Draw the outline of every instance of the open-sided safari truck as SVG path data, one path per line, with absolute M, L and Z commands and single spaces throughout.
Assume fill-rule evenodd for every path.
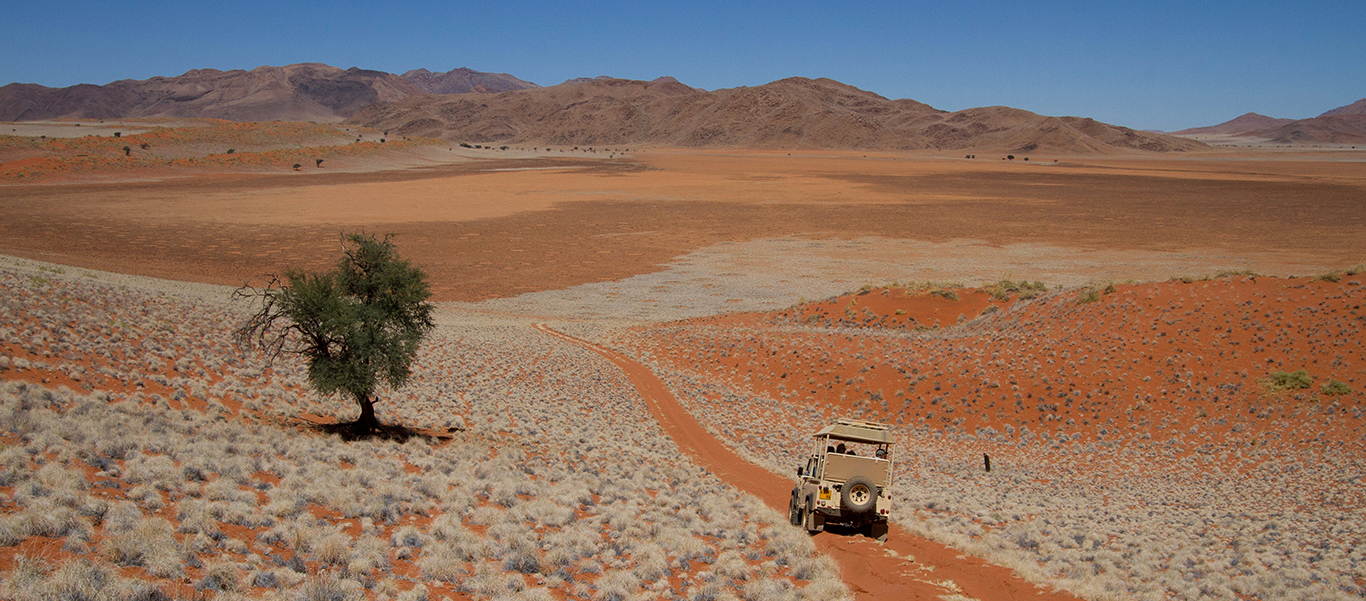
M 814 434 L 814 450 L 806 464 L 797 468 L 798 481 L 792 492 L 789 517 L 792 525 L 803 526 L 812 533 L 822 531 L 829 524 L 839 524 L 859 530 L 866 530 L 868 535 L 880 541 L 886 540 L 889 514 L 891 510 L 890 491 L 892 467 L 891 450 L 893 443 L 887 424 L 846 419 L 839 419 Z

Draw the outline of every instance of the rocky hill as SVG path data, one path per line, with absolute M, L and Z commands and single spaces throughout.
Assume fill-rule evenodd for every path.
M 988 107 L 946 112 L 912 100 L 894 100 L 828 79 L 789 78 L 758 86 L 707 91 L 689 87 L 671 78 L 642 81 L 598 77 L 590 80 L 573 80 L 556 86 L 491 94 L 466 94 L 406 98 L 369 107 L 346 121 L 409 136 L 438 136 L 454 141 L 594 146 L 633 145 L 704 147 L 891 149 L 964 149 L 1027 152 L 1104 153 L 1130 150 L 1181 151 L 1204 147 L 1200 142 L 1114 126 L 1078 117 L 1049 117 L 1009 107 Z
M 435 73 L 425 69 L 415 69 L 404 73 L 400 76 L 427 94 L 453 94 L 475 92 L 494 93 L 514 90 L 540 88 L 537 84 L 525 81 L 505 73 L 486 73 L 464 68 L 459 68 L 443 73 Z
M 178 117 L 219 118 L 237 121 L 258 121 L 271 120 L 337 122 L 376 102 L 392 102 L 408 96 L 425 94 L 422 90 L 397 75 L 357 68 L 343 69 L 317 63 L 306 63 L 281 67 L 263 66 L 250 71 L 197 69 L 176 77 L 155 77 L 145 80 L 119 80 L 103 86 L 86 84 L 62 88 L 49 88 L 41 85 L 13 83 L 0 88 L 0 122 L 64 118 L 91 119 Z

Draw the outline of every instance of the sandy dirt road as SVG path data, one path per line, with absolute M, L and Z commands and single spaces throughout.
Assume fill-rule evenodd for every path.
M 1024 580 L 1010 570 L 961 553 L 938 543 L 913 536 L 894 524 L 887 543 L 879 543 L 863 536 L 822 533 L 815 536 L 816 548 L 838 561 L 845 581 L 860 600 L 936 600 L 955 594 L 982 601 L 1006 601 L 1024 599 L 1071 600 L 1076 598 L 1068 594 L 1040 588 Z M 711 435 L 682 407 L 660 379 L 647 368 L 622 354 L 560 332 L 542 324 L 535 327 L 539 331 L 598 353 L 622 369 L 645 400 L 652 414 L 682 451 L 726 482 L 761 499 L 776 510 L 786 512 L 792 481 L 743 460 Z

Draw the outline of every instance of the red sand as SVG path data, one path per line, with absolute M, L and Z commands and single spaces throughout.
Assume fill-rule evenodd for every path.
M 1118 285 L 1108 294 L 1097 287 L 1094 302 L 1083 302 L 1084 291 L 1065 292 L 997 313 L 961 332 L 931 330 L 915 338 L 879 335 L 877 331 L 905 331 L 910 316 L 922 323 L 933 317 L 946 325 L 979 315 L 986 296 L 977 290 L 959 290 L 960 301 L 877 292 L 860 296 L 848 296 L 770 314 L 734 314 L 641 328 L 637 344 L 664 364 L 719 380 L 736 389 L 800 404 L 814 404 L 841 415 L 857 412 L 870 419 L 972 433 L 987 427 L 999 432 L 1027 426 L 1036 433 L 1080 435 L 1080 441 L 1129 439 L 1155 444 L 1176 438 L 1296 446 L 1315 438 L 1359 444 L 1363 420 L 1345 415 L 1327 425 L 1308 408 L 1333 404 L 1360 406 L 1366 398 L 1366 308 L 1366 274 L 1342 275 L 1339 282 L 1300 278 L 1239 277 L 1205 281 Z M 792 328 L 796 324 L 815 323 L 852 301 L 880 309 L 867 318 L 874 325 L 901 306 L 908 310 L 901 322 L 864 330 Z M 1315 379 L 1308 389 L 1277 392 L 1265 384 L 1270 373 L 1302 370 Z M 1332 395 L 1320 389 L 1332 380 L 1350 385 L 1350 395 Z M 984 440 L 964 453 L 992 450 Z M 1187 432 L 1196 423 L 1201 427 L 1198 439 Z

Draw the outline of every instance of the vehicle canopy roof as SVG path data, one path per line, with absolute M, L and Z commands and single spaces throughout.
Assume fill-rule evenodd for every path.
M 837 419 L 835 423 L 827 426 L 816 433 L 814 437 L 841 441 L 882 445 L 894 445 L 890 432 L 890 426 L 886 424 L 846 419 Z

